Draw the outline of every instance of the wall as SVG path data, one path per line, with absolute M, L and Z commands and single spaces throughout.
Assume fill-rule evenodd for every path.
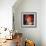
M 4 37 L 10 35 L 10 33 L 7 29 L 7 31 L 2 31 L 4 30 L 4 27 L 9 29 L 10 31 L 12 28 L 12 21 L 13 23 L 12 18 L 12 14 L 13 16 L 12 11 L 12 7 L 16 1 L 17 0 L 0 0 L 0 31 L 1 35 L 0 33 L 0 38 L 6 38 Z M 3 28 L 1 28 L 2 26 Z M 9 38 L 9 37 L 8 36 L 8 38 Z
M 12 8 L 13 4 L 17 1 L 15 0 L 0 0 L 0 27 L 6 27 L 10 29 L 12 29 Z
M 27 39 L 25 38 L 30 39 L 34 41 L 35 41 L 36 45 L 37 46 L 41 46 L 41 36 L 40 31 L 41 33 L 41 27 L 40 29 L 41 25 L 41 1 L 39 0 L 23 0 L 21 3 L 21 0 L 16 3 L 15 4 L 13 7 L 13 11 L 15 22 L 14 21 L 15 27 L 15 32 L 17 29 L 18 32 L 22 32 L 23 34 L 24 39 Z M 21 12 L 37 12 L 37 27 L 35 28 L 22 28 L 21 25 Z M 18 2 L 19 2 L 19 3 L 18 4 Z
M 42 46 L 46 46 L 46 0 L 42 0 L 41 3 L 41 37 L 42 39 L 41 38 L 42 42 Z

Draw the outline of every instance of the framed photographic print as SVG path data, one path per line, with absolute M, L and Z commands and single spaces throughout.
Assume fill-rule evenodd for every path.
M 36 27 L 37 25 L 37 13 L 35 12 L 22 12 L 21 19 L 21 26 L 23 27 L 27 27 L 31 28 L 32 27 Z

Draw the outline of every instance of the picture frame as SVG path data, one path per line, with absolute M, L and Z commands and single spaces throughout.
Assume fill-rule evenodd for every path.
M 21 15 L 21 27 L 25 27 L 24 28 L 26 27 L 27 28 L 33 28 L 37 27 L 37 12 L 22 12 Z

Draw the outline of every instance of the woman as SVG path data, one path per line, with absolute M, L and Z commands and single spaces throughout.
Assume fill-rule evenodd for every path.
M 33 25 L 34 23 L 34 16 L 28 15 L 26 15 L 25 18 L 25 25 Z

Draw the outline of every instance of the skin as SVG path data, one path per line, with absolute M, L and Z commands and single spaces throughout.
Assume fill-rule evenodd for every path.
M 32 17 L 28 16 L 26 19 L 28 25 L 32 25 Z

